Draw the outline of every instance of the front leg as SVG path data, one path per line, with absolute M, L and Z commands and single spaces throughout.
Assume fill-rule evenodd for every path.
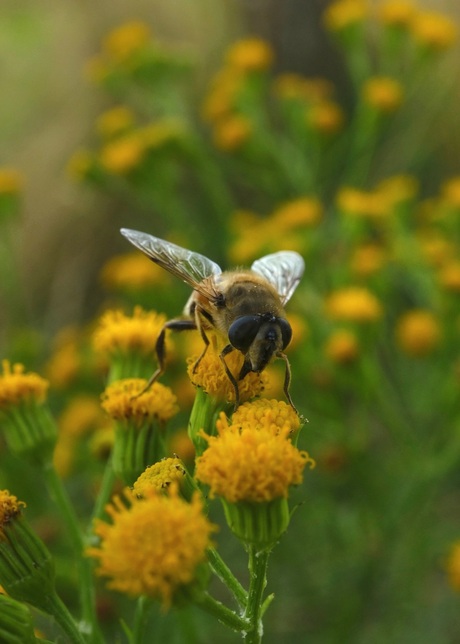
M 231 372 L 225 360 L 225 356 L 232 352 L 234 348 L 231 344 L 227 344 L 224 348 L 220 354 L 219 357 L 224 367 L 226 374 L 230 381 L 234 389 L 235 395 L 235 404 L 234 411 L 238 408 L 240 403 L 238 382 L 237 381 Z
M 284 385 L 283 389 L 288 402 L 293 409 L 297 415 L 299 415 L 297 410 L 293 402 L 289 391 L 291 379 L 291 372 L 289 360 L 285 354 L 281 352 L 277 353 L 277 357 L 281 358 L 285 363 L 286 368 L 285 373 Z

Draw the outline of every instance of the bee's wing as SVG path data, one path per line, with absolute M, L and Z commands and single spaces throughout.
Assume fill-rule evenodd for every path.
M 250 269 L 263 277 L 271 284 L 275 287 L 281 299 L 283 305 L 289 300 L 298 284 L 303 274 L 305 266 L 303 258 L 296 251 L 281 251 L 263 257 L 257 260 L 252 265 Z
M 154 262 L 189 285 L 194 289 L 212 300 L 220 296 L 213 283 L 209 278 L 221 274 L 222 270 L 216 263 L 202 255 L 183 248 L 172 243 L 155 237 L 149 234 L 134 230 L 123 228 L 119 231 L 135 246 L 145 254 Z

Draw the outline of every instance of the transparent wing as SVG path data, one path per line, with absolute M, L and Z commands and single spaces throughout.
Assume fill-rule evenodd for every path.
M 265 278 L 268 282 L 274 286 L 280 296 L 283 305 L 289 300 L 298 284 L 303 274 L 305 266 L 303 258 L 297 252 L 291 251 L 281 251 L 263 257 L 257 260 L 252 264 L 251 269 L 258 274 Z
M 222 273 L 221 269 L 216 263 L 202 255 L 183 248 L 172 243 L 155 237 L 149 234 L 134 230 L 123 228 L 119 231 L 136 247 L 149 257 L 152 261 L 188 284 L 194 289 L 211 299 L 215 298 L 219 295 L 214 286 L 213 281 L 208 279 Z

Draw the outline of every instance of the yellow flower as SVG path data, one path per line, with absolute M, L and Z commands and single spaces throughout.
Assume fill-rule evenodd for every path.
M 360 277 L 366 277 L 375 274 L 384 266 L 387 261 L 387 255 L 384 249 L 376 244 L 369 243 L 358 247 L 355 249 L 351 258 L 351 268 L 354 274 Z
M 0 195 L 5 194 L 14 195 L 20 192 L 23 186 L 23 179 L 21 174 L 16 169 L 7 167 L 0 167 Z
M 313 197 L 299 197 L 299 198 L 288 201 L 280 205 L 272 214 L 268 223 L 272 225 L 278 232 L 289 230 L 303 226 L 312 226 L 317 224 L 321 219 L 323 215 L 323 209 L 319 200 Z
M 205 562 L 207 548 L 211 546 L 210 536 L 217 528 L 205 517 L 199 495 L 194 495 L 190 504 L 181 499 L 175 486 L 171 486 L 166 494 L 150 489 L 142 499 L 126 488 L 123 497 L 116 497 L 106 509 L 113 522 L 97 521 L 94 532 L 101 538 L 100 546 L 87 549 L 88 555 L 97 559 L 99 564 L 97 571 L 99 575 L 108 578 L 107 587 L 135 597 L 144 595 L 160 600 L 165 608 L 169 608 L 177 592 L 196 583 L 199 565 Z
M 364 85 L 362 91 L 364 101 L 371 106 L 384 113 L 390 113 L 398 109 L 403 101 L 403 89 L 400 83 L 395 79 L 388 77 L 372 77 L 367 80 Z
M 444 15 L 436 12 L 422 11 L 418 11 L 411 25 L 414 38 L 423 46 L 434 51 L 449 48 L 457 39 L 458 34 L 456 25 L 451 19 Z
M 297 414 L 290 405 L 283 401 L 263 399 L 247 402 L 242 405 L 233 413 L 232 420 L 232 424 L 241 426 L 250 425 L 256 427 L 264 427 L 276 433 L 287 429 L 289 433 L 294 432 L 300 428 L 300 420 Z M 217 421 L 217 428 L 222 427 L 222 419 Z M 224 420 L 224 427 L 227 425 Z
M 174 481 L 179 485 L 186 475 L 186 471 L 181 460 L 177 457 L 172 458 L 165 458 L 146 469 L 134 483 L 132 490 L 137 496 L 144 497 L 152 487 L 158 491 L 166 490 Z
M 454 244 L 449 240 L 435 232 L 422 232 L 418 237 L 419 245 L 423 256 L 429 264 L 438 267 L 446 264 L 455 256 L 456 250 Z
M 176 397 L 169 388 L 155 381 L 146 391 L 147 381 L 140 378 L 130 378 L 117 381 L 107 387 L 102 396 L 102 407 L 112 419 L 119 421 L 127 421 L 141 426 L 148 420 L 158 420 L 161 424 L 166 422 L 179 411 L 176 402 Z
M 383 180 L 376 186 L 376 193 L 380 195 L 386 201 L 389 206 L 393 206 L 398 203 L 410 200 L 415 198 L 417 194 L 419 186 L 417 179 L 415 177 L 408 175 L 394 175 Z
M 373 192 L 369 192 L 349 187 L 343 187 L 337 192 L 336 201 L 338 207 L 344 214 L 354 216 L 374 219 L 379 218 L 385 213 L 385 203 L 383 198 L 378 194 Z
M 446 181 L 445 181 L 441 187 L 441 194 L 444 202 L 449 206 L 456 208 L 460 208 L 460 177 L 454 177 Z
M 451 546 L 449 555 L 446 562 L 446 568 L 450 585 L 455 591 L 460 592 L 460 541 L 456 541 Z
M 132 134 L 108 142 L 101 150 L 100 155 L 100 163 L 105 170 L 114 174 L 127 174 L 135 168 L 140 165 L 145 155 L 145 144 L 137 134 Z
M 444 265 L 440 271 L 438 275 L 438 279 L 441 286 L 448 290 L 456 293 L 460 292 L 460 261 L 452 260 Z
M 333 93 L 333 86 L 331 82 L 322 78 L 307 78 L 295 73 L 285 73 L 277 75 L 273 83 L 273 91 L 275 95 L 282 99 L 299 99 L 311 103 L 316 103 L 326 101 L 330 98 Z
M 243 116 L 237 115 L 232 115 L 219 120 L 215 125 L 213 131 L 213 140 L 214 144 L 218 149 L 229 152 L 234 151 L 242 147 L 250 137 L 252 133 L 252 125 L 249 119 Z
M 127 130 L 133 126 L 135 121 L 135 116 L 132 110 L 126 106 L 121 105 L 112 108 L 102 113 L 97 120 L 96 126 L 100 135 L 105 138 L 109 138 Z
M 49 387 L 49 382 L 37 374 L 32 372 L 26 373 L 22 364 L 17 363 L 12 366 L 8 360 L 2 360 L 3 374 L 0 374 L 0 410 L 7 410 L 12 407 L 18 406 L 24 403 L 32 402 L 42 403 L 46 398 L 47 391 Z
M 370 322 L 378 320 L 382 315 L 382 307 L 378 299 L 367 289 L 360 287 L 346 287 L 334 292 L 326 299 L 325 306 L 326 313 L 330 318 L 343 321 L 366 322 Z
M 72 179 L 76 181 L 81 181 L 87 177 L 95 162 L 94 154 L 88 150 L 84 149 L 77 149 L 70 158 L 67 164 L 66 169 L 67 175 Z
M 235 107 L 235 101 L 241 87 L 243 77 L 242 72 L 232 67 L 225 67 L 216 74 L 211 83 L 210 90 L 206 96 L 201 110 L 202 116 L 205 121 L 213 122 L 230 115 Z
M 74 381 L 82 366 L 82 358 L 79 343 L 78 331 L 70 326 L 60 331 L 56 338 L 54 352 L 51 356 L 46 366 L 46 374 L 54 388 L 64 388 Z
M 269 43 L 257 38 L 248 38 L 238 41 L 230 46 L 226 53 L 225 59 L 227 64 L 244 72 L 261 71 L 268 69 L 272 65 L 274 57 L 274 53 Z
M 149 287 L 161 283 L 167 282 L 168 278 L 168 274 L 162 269 L 151 261 L 144 255 L 138 252 L 134 252 L 115 256 L 109 259 L 102 268 L 100 276 L 102 284 L 108 289 L 137 289 Z
M 324 21 L 327 28 L 332 31 L 341 31 L 346 28 L 363 22 L 369 13 L 368 4 L 365 0 L 337 0 L 329 5 L 324 14 Z
M 103 423 L 104 419 L 98 399 L 89 395 L 81 394 L 72 398 L 68 405 L 61 414 L 59 418 L 58 424 L 60 435 L 65 435 L 69 437 L 77 438 L 82 436 Z
M 424 310 L 413 310 L 403 315 L 398 322 L 396 328 L 396 339 L 401 349 L 410 356 L 417 357 L 425 356 L 433 351 L 438 345 L 441 339 L 441 330 L 437 319 L 432 312 Z
M 234 388 L 227 375 L 219 355 L 219 351 L 211 342 L 204 356 L 199 363 L 194 373 L 194 369 L 198 355 L 188 359 L 188 374 L 193 384 L 201 388 L 210 396 L 232 402 L 236 401 Z M 238 382 L 238 389 L 241 402 L 259 395 L 267 385 L 267 376 L 265 372 L 258 374 L 251 371 L 244 379 Z M 244 357 L 239 351 L 235 350 L 224 358 L 231 373 L 237 377 L 243 365 Z
M 344 122 L 344 114 L 342 108 L 335 102 L 328 100 L 323 100 L 311 106 L 307 111 L 306 116 L 309 123 L 313 128 L 324 134 L 332 134 L 340 130 Z
M 379 16 L 383 23 L 392 26 L 405 27 L 410 25 L 416 14 L 416 8 L 413 2 L 405 0 L 386 0 L 379 9 Z
M 290 430 L 286 424 L 277 431 L 273 431 L 271 419 L 260 418 L 255 422 L 250 420 L 243 426 L 236 424 L 229 424 L 222 415 L 216 437 L 203 435 L 209 445 L 196 462 L 196 477 L 203 483 L 209 485 L 211 498 L 217 495 L 232 503 L 243 501 L 253 503 L 264 503 L 279 498 L 287 498 L 289 486 L 301 484 L 302 480 L 302 472 L 307 463 L 313 464 L 307 452 L 296 449 L 288 437 Z
M 331 361 L 342 364 L 351 362 L 355 360 L 359 353 L 359 344 L 355 334 L 349 330 L 343 329 L 339 329 L 330 336 L 325 346 L 324 350 L 326 355 Z
M 102 49 L 104 53 L 115 60 L 122 61 L 130 57 L 136 52 L 144 48 L 151 38 L 151 32 L 150 28 L 146 23 L 139 21 L 130 21 L 118 27 L 107 34 L 102 43 Z
M 93 342 L 95 351 L 109 355 L 121 353 L 125 354 L 133 351 L 148 355 L 152 354 L 159 334 L 166 321 L 166 317 L 154 312 L 147 312 L 137 305 L 131 318 L 119 310 L 108 310 L 101 318 L 93 337 Z
M 0 540 L 4 540 L 5 538 L 3 531 L 15 517 L 21 514 L 22 508 L 26 507 L 25 502 L 18 500 L 15 496 L 10 494 L 8 490 L 0 490 Z

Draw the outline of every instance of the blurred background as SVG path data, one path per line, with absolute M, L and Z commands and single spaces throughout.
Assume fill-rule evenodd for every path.
M 111 306 L 156 308 L 173 317 L 181 310 L 188 290 L 160 275 L 128 288 L 106 269 L 112 258 L 132 250 L 118 232 L 121 226 L 137 228 L 203 253 L 225 266 L 248 263 L 282 244 L 299 250 L 306 258 L 307 273 L 292 302 L 295 344 L 290 355 L 293 371 L 292 394 L 309 421 L 300 442 L 319 463 L 292 499 L 300 504 L 284 543 L 275 550 L 269 581 L 277 597 L 267 614 L 267 642 L 376 643 L 453 644 L 460 639 L 458 560 L 447 572 L 450 549 L 460 537 L 459 511 L 460 415 L 459 398 L 460 242 L 459 3 L 455 0 L 417 0 L 417 10 L 429 18 L 409 37 L 409 2 L 334 3 L 323 0 L 87 0 L 77 2 L 2 0 L 0 7 L 0 166 L 17 171 L 17 202 L 0 211 L 0 354 L 48 374 L 57 392 L 53 404 L 60 415 L 75 392 L 99 396 L 104 381 L 99 371 L 90 383 L 72 373 L 68 381 L 50 366 L 64 329 L 92 330 L 99 315 Z M 101 116 L 126 105 L 139 119 L 122 127 L 147 135 L 149 151 L 136 167 L 123 166 L 127 157 L 109 156 L 104 138 L 114 122 Z M 216 88 L 229 91 L 224 81 L 234 90 L 232 109 L 239 118 L 224 133 L 217 128 L 221 106 L 209 100 Z M 266 45 L 247 50 L 236 91 L 224 71 L 239 58 L 232 46 L 251 37 Z M 116 30 L 131 24 L 149 55 L 125 66 L 129 45 Z M 238 640 L 207 620 L 198 621 L 196 643 Z M 240 548 L 223 531 L 222 552 L 244 577 Z M 92 486 L 75 470 L 67 479 L 74 498 L 85 485 L 87 506 Z M 0 481 L 12 488 L 17 463 L 0 466 Z M 165 617 L 163 637 L 173 638 L 175 614 Z M 406 313 L 423 312 L 408 329 L 399 323 Z M 344 4 L 346 12 L 323 19 L 329 6 Z M 174 364 L 172 381 L 178 389 L 183 367 Z M 384 5 L 392 5 L 391 19 L 378 13 Z M 175 429 L 187 422 L 185 407 Z M 362 90 L 374 78 L 374 94 Z M 316 105 L 327 108 L 311 121 Z M 261 55 L 252 69 L 251 51 Z M 159 123 L 165 130 L 143 129 Z

